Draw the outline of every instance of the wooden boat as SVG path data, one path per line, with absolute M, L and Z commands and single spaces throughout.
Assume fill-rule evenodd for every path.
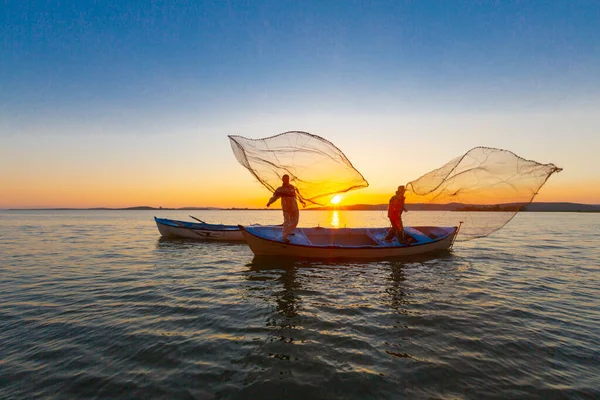
M 244 241 L 244 238 L 239 227 L 235 225 L 210 224 L 203 221 L 193 222 L 181 221 L 154 217 L 156 224 L 161 235 L 165 237 L 174 237 L 201 240 L 230 241 Z
M 405 231 L 412 239 L 410 244 L 403 244 L 394 239 L 390 241 L 383 240 L 388 232 L 388 228 L 342 228 L 338 229 L 324 228 L 297 228 L 289 243 L 282 241 L 281 227 L 248 227 L 240 226 L 241 233 L 256 256 L 285 256 L 302 258 L 333 259 L 345 258 L 354 259 L 374 259 L 421 255 L 450 250 L 460 227 L 434 227 L 430 226 L 406 227 Z

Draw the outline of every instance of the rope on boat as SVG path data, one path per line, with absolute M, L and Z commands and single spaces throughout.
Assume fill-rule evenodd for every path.
M 463 221 L 460 221 L 455 234 L 452 241 L 450 246 L 449 249 L 450 251 L 453 247 L 453 245 L 459 233 L 461 225 L 463 224 Z

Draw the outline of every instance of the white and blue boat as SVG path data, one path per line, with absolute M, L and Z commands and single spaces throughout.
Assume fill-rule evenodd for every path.
M 240 229 L 237 225 L 210 224 L 200 220 L 197 222 L 191 222 L 153 217 L 156 223 L 159 231 L 163 237 L 182 238 L 200 240 L 227 241 L 245 241 Z

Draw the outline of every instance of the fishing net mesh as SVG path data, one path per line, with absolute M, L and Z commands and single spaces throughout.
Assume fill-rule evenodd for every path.
M 282 176 L 286 174 L 290 175 L 290 182 L 297 187 L 302 199 L 308 203 L 318 205 L 325 205 L 335 194 L 347 192 L 351 190 L 367 187 L 368 183 L 360 173 L 353 166 L 343 152 L 330 142 L 316 135 L 298 131 L 290 131 L 271 137 L 260 139 L 251 139 L 234 135 L 229 136 L 231 147 L 238 161 L 264 186 L 272 192 L 282 184 Z
M 440 211 L 435 222 L 439 223 L 442 218 L 446 223 L 457 224 L 459 220 L 464 222 L 457 240 L 463 241 L 486 236 L 506 225 L 521 209 L 532 202 L 535 196 L 551 175 L 562 170 L 552 164 L 543 164 L 522 158 L 507 150 L 483 147 L 476 147 L 459 157 L 411 182 L 406 185 L 406 203 L 413 203 L 413 208 L 419 209 Z

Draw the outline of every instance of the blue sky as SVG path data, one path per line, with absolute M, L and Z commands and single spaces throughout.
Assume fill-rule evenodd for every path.
M 429 105 L 433 94 L 438 96 L 459 91 L 469 99 L 489 98 L 481 107 L 490 107 L 511 97 L 505 91 L 510 88 L 514 96 L 534 91 L 548 101 L 565 101 L 565 90 L 581 92 L 584 96 L 595 95 L 600 85 L 594 76 L 598 71 L 600 5 L 596 2 L 457 2 L 439 1 L 405 2 L 206 2 L 90 2 L 9 1 L 3 16 L 3 102 L 16 103 L 15 107 L 71 111 L 84 101 L 96 106 L 115 107 L 135 102 L 138 110 L 148 110 L 181 107 L 194 110 L 198 107 L 220 108 L 232 101 L 241 106 L 245 100 L 258 98 L 259 103 L 268 103 L 271 97 L 289 101 L 296 106 L 326 96 L 351 107 L 353 102 L 346 96 L 362 96 L 380 90 L 397 101 L 398 94 L 409 92 L 403 102 L 417 106 Z M 390 99 L 384 97 L 381 101 L 355 99 L 357 105 L 376 107 Z M 488 98 L 490 91 L 500 97 Z
M 288 130 L 305 130 L 329 138 L 373 175 L 370 181 L 376 189 L 392 185 L 392 178 L 378 178 L 395 162 L 389 148 L 427 150 L 429 160 L 410 172 L 405 166 L 394 180 L 413 179 L 477 145 L 505 147 L 525 156 L 565 167 L 562 179 L 600 183 L 600 170 L 581 160 L 600 151 L 598 118 L 594 114 L 600 102 L 600 4 L 596 1 L 368 1 L 264 1 L 196 2 L 10 1 L 3 4 L 0 14 L 0 136 L 4 168 L 29 169 L 27 160 L 47 157 L 47 168 L 62 164 L 49 179 L 68 180 L 68 170 L 79 166 L 84 153 L 90 178 L 98 177 L 114 155 L 124 176 L 168 148 L 214 162 L 226 160 L 224 171 L 241 180 L 225 135 L 233 133 L 262 138 Z M 374 167 L 363 153 L 367 139 L 388 158 L 388 166 Z M 191 164 L 201 185 L 204 164 Z M 37 185 L 32 172 L 27 179 L 19 177 L 19 185 Z M 0 180 L 11 189 L 17 179 L 3 174 Z M 130 181 L 139 180 L 143 170 L 129 176 Z M 93 152 L 103 148 L 103 158 Z

